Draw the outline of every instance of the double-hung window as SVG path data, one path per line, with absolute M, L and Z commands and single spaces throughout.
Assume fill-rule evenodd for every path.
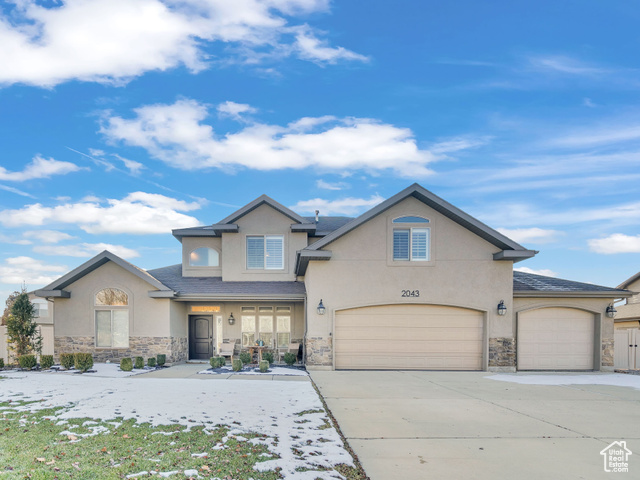
M 393 234 L 393 261 L 430 261 L 430 229 L 424 225 L 429 223 L 429 220 L 421 217 L 409 216 L 407 217 L 401 217 L 393 220 L 394 225 Z M 400 224 L 405 224 L 401 227 L 400 228 Z M 395 224 L 398 224 L 397 228 Z
M 247 269 L 258 269 L 275 270 L 284 268 L 284 237 L 281 235 L 266 235 L 262 236 L 247 236 Z

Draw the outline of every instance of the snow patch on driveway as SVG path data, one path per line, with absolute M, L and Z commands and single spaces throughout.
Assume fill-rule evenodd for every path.
M 252 439 L 263 443 L 274 455 L 274 459 L 256 464 L 260 470 L 273 470 L 280 467 L 285 478 L 303 480 L 344 478 L 332 468 L 339 464 L 353 465 L 353 461 L 336 430 L 332 427 L 319 397 L 310 382 L 262 381 L 256 380 L 234 381 L 205 381 L 201 379 L 113 378 L 88 375 L 64 375 L 30 372 L 3 373 L 4 379 L 0 380 L 0 401 L 41 401 L 20 406 L 20 410 L 30 411 L 53 407 L 65 407 L 54 419 L 86 418 L 113 420 L 120 417 L 158 425 L 181 424 L 187 429 L 202 425 L 207 429 L 221 423 L 231 427 L 230 435 L 252 432 L 266 435 L 267 439 Z M 332 470 L 320 471 L 316 467 L 324 467 Z M 305 472 L 296 469 L 312 469 Z
M 600 374 L 566 374 L 558 373 L 556 374 L 500 374 L 484 377 L 493 380 L 530 385 L 549 385 L 553 386 L 572 385 L 602 385 L 628 387 L 634 388 L 640 390 L 640 376 L 635 375 L 606 373 Z

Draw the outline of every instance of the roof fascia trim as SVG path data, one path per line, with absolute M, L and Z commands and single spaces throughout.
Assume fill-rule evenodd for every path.
M 306 298 L 306 294 L 289 294 L 285 295 L 279 294 L 225 294 L 223 295 L 181 295 L 175 298 L 176 301 L 218 301 L 241 300 L 271 300 L 275 301 L 286 300 L 303 300 Z
M 266 204 L 288 217 L 298 224 L 306 224 L 309 222 L 288 208 L 264 194 L 222 220 L 220 221 L 218 225 L 235 223 L 238 219 L 242 217 L 264 204 Z
M 367 221 L 384 212 L 398 203 L 412 196 L 494 245 L 504 250 L 510 250 L 529 251 L 522 246 L 444 200 L 418 184 L 416 182 L 402 191 L 379 204 L 355 219 L 314 243 L 307 248 L 311 250 L 316 250 L 324 247 L 336 240 Z
M 42 291 L 53 290 L 61 290 L 110 261 L 111 261 L 159 290 L 170 291 L 170 289 L 145 271 L 124 260 L 110 252 L 105 250 L 80 266 L 43 288 Z
M 626 289 L 628 285 L 634 282 L 639 279 L 640 279 L 640 272 L 637 273 L 617 286 L 617 288 Z
M 582 291 L 578 292 L 558 291 L 514 291 L 513 296 L 515 298 L 547 298 L 551 297 L 556 298 L 607 298 L 611 299 L 626 298 L 632 296 L 631 292 L 619 290 L 618 290 L 608 292 L 604 291 Z
M 534 250 L 503 250 L 493 254 L 493 260 L 498 261 L 512 261 L 516 262 L 530 258 L 536 255 L 538 252 Z
M 302 249 L 296 253 L 296 262 L 294 270 L 297 276 L 304 276 L 306 272 L 309 262 L 313 260 L 320 261 L 326 261 L 331 259 L 332 252 L 328 250 L 316 250 L 318 251 Z
M 59 289 L 55 290 L 47 290 L 43 289 L 41 290 L 36 290 L 33 292 L 36 296 L 45 298 L 49 297 L 54 298 L 71 298 L 71 292 L 64 290 Z

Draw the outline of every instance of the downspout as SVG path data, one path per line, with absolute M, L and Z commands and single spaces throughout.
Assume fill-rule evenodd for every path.
M 303 353 L 303 364 L 306 368 L 306 350 L 307 328 L 307 297 L 306 290 L 305 288 L 304 307 L 304 328 L 303 343 L 302 347 Z

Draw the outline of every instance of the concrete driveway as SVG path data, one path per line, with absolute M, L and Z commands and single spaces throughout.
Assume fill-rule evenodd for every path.
M 554 479 L 640 478 L 640 391 L 632 388 L 596 385 L 551 386 L 508 383 L 489 379 L 492 374 L 483 372 L 395 372 L 315 371 L 310 374 L 371 480 L 480 479 Z M 633 454 L 629 458 L 629 473 L 604 473 L 604 457 L 599 452 L 611 443 L 624 439 Z

